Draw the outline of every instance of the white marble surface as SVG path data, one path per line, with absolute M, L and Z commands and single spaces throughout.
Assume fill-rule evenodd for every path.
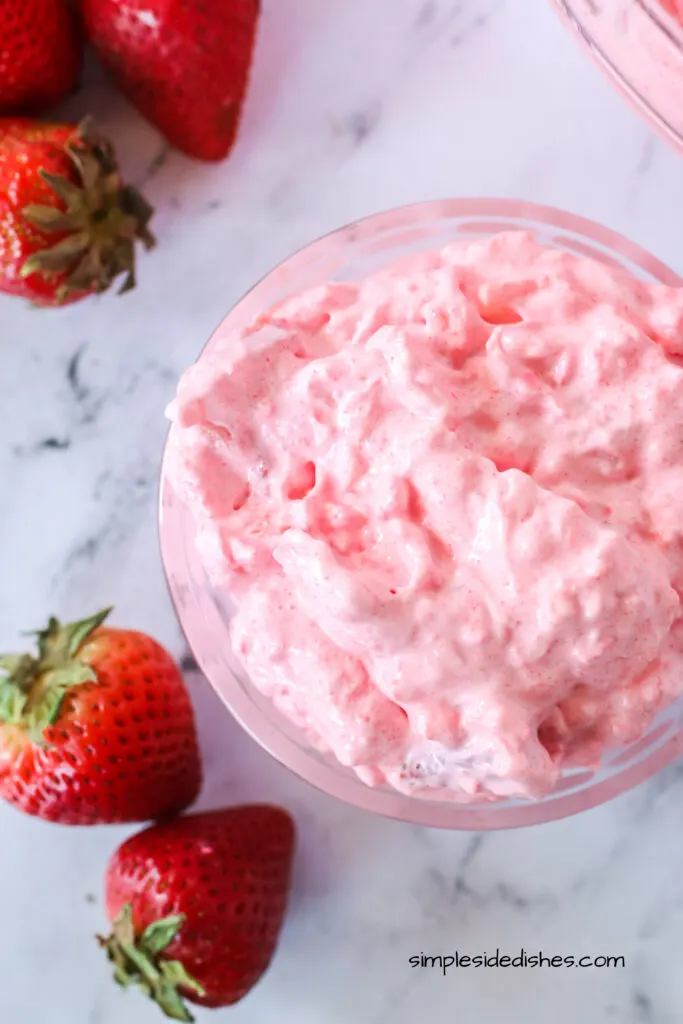
M 0 429 L 0 649 L 15 647 L 21 630 L 38 625 L 51 610 L 65 617 L 114 601 L 117 622 L 149 630 L 181 654 L 183 647 L 166 592 L 156 543 L 155 502 L 164 408 L 177 378 L 231 302 L 293 248 L 339 224 L 388 206 L 435 197 L 484 194 L 522 197 L 565 207 L 620 229 L 683 271 L 683 163 L 652 136 L 587 62 L 542 0 L 267 0 L 253 83 L 240 144 L 228 164 L 202 167 L 166 150 L 155 134 L 95 75 L 88 97 L 72 102 L 74 115 L 91 108 L 118 140 L 129 175 L 142 183 L 158 210 L 159 250 L 141 261 L 139 291 L 121 300 L 113 296 L 53 314 L 0 298 L 0 374 L 4 383 Z M 673 1024 L 683 1016 L 683 976 L 678 948 L 683 920 L 683 774 L 680 765 L 612 804 L 564 822 L 526 831 L 479 836 L 439 833 L 372 818 L 311 790 L 274 763 L 234 726 L 202 679 L 192 677 L 208 777 L 204 805 L 254 798 L 280 799 L 297 814 L 302 836 L 293 904 L 278 956 L 268 977 L 236 1008 L 213 1016 L 237 1024 L 440 1024 L 485 1022 Z M 67 830 L 22 817 L 0 806 L 0 1019 L 19 1024 L 145 1024 L 162 1018 L 141 997 L 116 991 L 91 936 L 103 923 L 100 889 L 106 859 L 126 829 Z M 505 951 L 624 955 L 626 969 L 566 969 L 410 970 L 412 953 L 473 953 L 498 947 Z

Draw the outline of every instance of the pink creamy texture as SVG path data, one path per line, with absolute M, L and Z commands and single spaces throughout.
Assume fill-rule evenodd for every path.
M 678 595 L 683 586 L 683 290 L 641 283 L 621 270 L 540 246 L 526 233 L 511 232 L 416 257 L 356 284 L 329 284 L 289 300 L 241 333 L 221 338 L 184 376 L 169 414 L 175 425 L 169 450 L 169 479 L 193 512 L 200 554 L 212 581 L 237 599 L 232 642 L 252 681 L 320 750 L 330 751 L 369 784 L 387 783 L 403 792 L 455 800 L 544 795 L 567 766 L 596 765 L 605 750 L 640 738 L 657 711 L 683 691 L 683 646 Z

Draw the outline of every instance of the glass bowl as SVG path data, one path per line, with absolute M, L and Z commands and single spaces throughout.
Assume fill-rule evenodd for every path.
M 666 141 L 678 151 L 683 153 L 683 27 L 672 13 L 677 2 L 683 14 L 683 4 L 678 0 L 550 0 L 601 69 L 632 105 Z
M 524 826 L 560 818 L 602 803 L 645 780 L 675 758 L 683 748 L 683 699 L 661 712 L 644 737 L 630 747 L 609 751 L 600 770 L 568 770 L 552 793 L 536 802 L 513 799 L 460 804 L 405 795 L 387 787 L 370 788 L 349 768 L 310 747 L 294 725 L 284 718 L 248 679 L 231 651 L 229 628 L 232 610 L 229 596 L 211 587 L 195 548 L 193 519 L 166 479 L 165 454 L 160 487 L 160 536 L 163 561 L 172 598 L 186 638 L 201 668 L 235 718 L 275 758 L 313 786 L 361 808 L 409 822 L 440 828 L 486 830 Z M 462 199 L 428 202 L 375 215 L 342 228 L 300 250 L 264 278 L 231 311 L 205 348 L 208 353 L 225 332 L 240 330 L 262 312 L 286 298 L 325 281 L 357 280 L 411 253 L 439 248 L 454 240 L 481 237 L 507 229 L 530 230 L 540 242 L 623 267 L 643 279 L 679 286 L 683 280 L 643 249 L 614 232 L 585 219 L 555 209 L 511 200 Z

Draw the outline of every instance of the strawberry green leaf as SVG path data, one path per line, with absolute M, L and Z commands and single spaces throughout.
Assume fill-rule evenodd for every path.
M 26 726 L 36 742 L 42 743 L 44 728 L 56 722 L 60 714 L 64 700 L 69 690 L 73 687 L 96 681 L 97 677 L 93 669 L 84 662 L 72 661 L 59 668 L 48 670 L 43 676 L 42 685 L 37 700 L 29 701 L 25 711 Z
M 154 956 L 160 953 L 171 943 L 186 920 L 186 916 L 181 914 L 166 917 L 149 925 L 144 932 L 140 940 L 141 947 L 149 956 Z
M 143 952 L 134 945 L 124 947 L 124 953 L 138 971 L 140 980 L 150 992 L 153 992 L 158 985 L 161 978 L 160 973 L 151 959 Z
M 126 903 L 113 923 L 113 931 L 115 939 L 123 946 L 134 946 L 135 942 L 135 935 L 132 914 L 132 904 Z
M 69 235 L 51 248 L 42 250 L 33 254 L 25 261 L 20 270 L 20 277 L 27 277 L 34 273 L 57 272 L 63 272 L 69 270 L 73 265 L 76 259 L 88 250 L 90 243 L 90 235 L 86 230 Z
M 23 655 L 8 655 L 0 657 L 0 713 L 0 720 L 8 724 L 21 724 L 28 702 L 29 694 L 39 672 L 39 662 L 29 654 Z
M 72 161 L 78 170 L 83 187 L 87 192 L 95 188 L 102 172 L 101 166 L 86 143 L 84 145 L 85 136 L 82 124 L 80 134 L 82 140 L 74 140 L 68 144 L 67 150 Z
M 43 682 L 46 689 L 66 691 L 73 687 L 98 680 L 93 668 L 85 662 L 74 660 L 56 668 L 48 670 L 44 675 Z
M 156 1001 L 166 1016 L 172 1019 L 192 1023 L 195 1019 L 180 995 L 174 982 L 163 980 L 159 987 L 157 992 L 154 997 Z
M 63 213 L 51 206 L 36 204 L 30 204 L 23 209 L 23 217 L 34 226 L 45 232 L 70 231 L 80 231 L 86 228 L 88 223 L 87 215 L 84 211 L 80 210 L 69 213 Z
M 174 960 L 172 961 L 160 961 L 160 968 L 165 979 L 179 987 L 189 990 L 201 997 L 206 995 L 206 991 L 202 985 L 188 973 L 180 961 Z
M 12 655 L 0 656 L 0 672 L 6 673 L 9 678 L 15 686 L 27 693 L 36 676 L 38 665 L 37 659 L 28 654 L 14 654 Z
M 7 724 L 18 724 L 21 720 L 26 702 L 26 697 L 19 688 L 10 683 L 6 679 L 0 682 L 0 722 L 4 722 Z
M 56 618 L 51 617 L 46 628 L 32 634 L 37 638 L 38 658 L 29 654 L 0 656 L 0 720 L 21 726 L 26 730 L 32 741 L 41 746 L 45 746 L 44 729 L 55 723 L 60 715 L 65 697 L 71 688 L 98 681 L 96 673 L 88 663 L 78 657 L 83 644 L 107 617 L 112 609 L 108 608 L 87 619 L 63 625 Z
M 173 939 L 185 920 L 184 915 L 169 916 L 148 926 L 140 937 L 135 937 L 131 904 L 125 904 L 112 926 L 112 934 L 106 938 L 98 936 L 98 942 L 105 950 L 114 967 L 114 980 L 123 987 L 135 985 L 158 1004 L 168 1018 L 191 1023 L 194 1019 L 179 993 L 180 988 L 200 996 L 205 995 L 205 990 L 186 970 L 178 960 L 166 960 L 160 955 Z
M 41 659 L 52 664 L 59 664 L 76 657 L 81 646 L 88 638 L 106 619 L 113 610 L 109 607 L 86 619 L 63 625 L 53 617 L 49 620 L 47 628 L 36 632 Z
M 127 217 L 127 235 L 131 240 L 136 237 L 140 239 L 148 250 L 154 248 L 156 241 L 149 228 L 149 223 L 153 215 L 154 210 L 141 193 L 132 187 L 124 186 L 120 194 L 120 204 Z
M 52 248 L 47 247 L 30 255 L 18 273 L 23 277 L 39 274 L 53 281 L 57 303 L 85 294 L 103 292 L 122 274 L 128 282 L 134 282 L 135 242 L 140 241 L 147 250 L 153 248 L 156 241 L 149 228 L 153 211 L 144 198 L 131 186 L 122 185 L 114 148 L 108 140 L 95 131 L 91 123 L 84 121 L 63 146 L 72 166 L 64 176 L 53 174 L 41 167 L 39 174 L 54 193 L 55 209 L 50 210 L 50 204 L 31 204 L 22 212 L 28 221 L 46 233 L 58 231 L 66 235 Z
M 34 707 L 27 710 L 26 721 L 27 730 L 35 741 L 42 744 L 44 731 L 46 727 L 55 723 L 59 716 L 65 696 L 65 690 L 57 688 L 50 688 L 45 693 L 38 704 Z
M 68 624 L 62 628 L 62 633 L 67 653 L 69 657 L 75 657 L 81 646 L 95 630 L 105 621 L 112 611 L 112 607 L 108 607 L 87 619 Z
M 123 295 L 130 291 L 135 289 L 137 282 L 134 273 L 131 271 L 125 278 L 118 292 L 119 295 Z
M 66 204 L 69 210 L 77 209 L 81 201 L 82 193 L 82 189 L 77 185 L 62 176 L 50 173 L 41 168 L 38 172 L 42 178 L 52 189 Z

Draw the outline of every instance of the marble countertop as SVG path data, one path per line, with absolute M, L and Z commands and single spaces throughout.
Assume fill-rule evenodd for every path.
M 166 428 L 163 411 L 177 378 L 230 305 L 269 268 L 312 237 L 377 209 L 435 197 L 481 195 L 521 197 L 564 207 L 623 231 L 682 272 L 683 165 L 613 93 L 540 0 L 266 0 L 252 89 L 239 145 L 229 163 L 201 166 L 172 153 L 94 71 L 86 104 L 118 142 L 128 176 L 142 184 L 157 210 L 158 251 L 141 259 L 139 291 L 120 300 L 114 295 L 58 312 L 35 312 L 15 300 L 0 299 L 0 373 L 4 381 L 0 433 L 0 649 L 14 648 L 23 630 L 39 625 L 53 611 L 66 618 L 114 602 L 116 622 L 148 630 L 180 655 L 184 649 L 161 570 L 154 520 L 159 459 Z M 234 725 L 202 678 L 190 675 L 206 762 L 205 806 L 253 798 L 281 800 L 294 811 L 302 832 L 293 903 L 278 955 L 268 976 L 238 1007 L 213 1016 L 237 1024 L 440 1024 L 485 1022 L 675 1024 L 683 1014 L 683 977 L 678 950 L 683 919 L 683 772 L 678 764 L 634 792 L 577 818 L 524 831 L 480 835 L 442 833 L 373 818 L 312 790 L 274 763 Z M 43 824 L 1 806 L 0 811 L 0 1017 L 16 1024 L 145 1024 L 162 1019 L 141 997 L 116 990 L 91 936 L 104 926 L 100 884 L 108 856 L 128 829 L 71 830 Z M 532 953 L 625 956 L 622 969 L 413 969 L 407 959 L 414 954 L 518 953 L 521 947 Z M 83 95 L 71 103 L 74 116 L 87 109 Z

